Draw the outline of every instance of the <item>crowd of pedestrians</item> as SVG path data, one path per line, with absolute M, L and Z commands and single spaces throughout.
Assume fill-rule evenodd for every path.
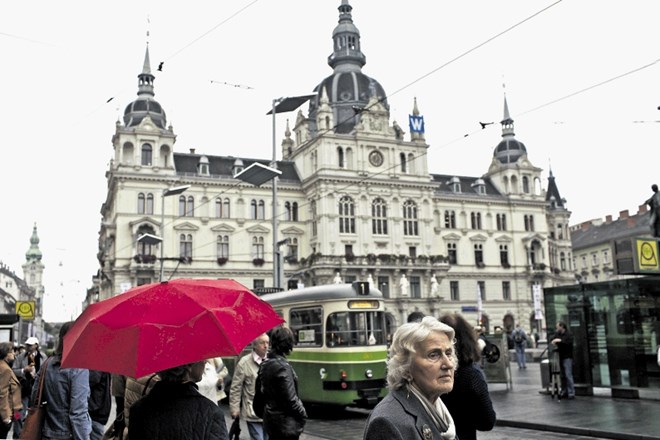
M 236 362 L 229 390 L 224 387 L 228 372 L 220 357 L 177 366 L 139 378 L 134 378 L 92 370 L 61 367 L 64 336 L 74 323 L 62 324 L 56 348 L 48 358 L 34 337 L 29 337 L 21 348 L 10 342 L 0 342 L 0 438 L 6 438 L 12 430 L 14 439 L 20 438 L 27 408 L 35 402 L 40 377 L 44 375 L 43 398 L 48 404 L 42 432 L 45 440 L 67 439 L 80 440 L 164 440 L 187 439 L 194 440 L 237 439 L 241 420 L 247 424 L 250 440 L 298 440 L 306 425 L 307 412 L 298 395 L 298 378 L 287 358 L 295 346 L 295 336 L 287 326 L 279 326 L 257 337 L 250 345 L 251 350 Z M 493 430 L 496 419 L 481 361 L 487 342 L 482 329 L 473 327 L 458 313 L 445 314 L 438 319 L 414 312 L 394 333 L 389 350 L 387 382 L 390 393 L 371 411 L 364 430 L 364 440 L 425 438 L 477 440 L 477 431 Z M 575 394 L 572 373 L 573 338 L 563 322 L 558 322 L 556 334 L 549 340 L 561 358 L 563 391 L 570 400 Z M 517 361 L 520 368 L 525 368 L 524 358 L 527 336 L 519 324 L 511 334 L 518 354 L 518 345 L 522 345 Z M 228 403 L 230 416 L 235 422 L 228 431 L 223 411 L 219 406 L 224 400 Z M 113 400 L 116 406 L 115 420 L 108 424 Z

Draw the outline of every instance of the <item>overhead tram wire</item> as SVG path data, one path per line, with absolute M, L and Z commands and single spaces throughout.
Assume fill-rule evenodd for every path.
M 484 41 L 441 65 L 411 82 L 397 89 L 392 93 L 387 96 L 390 97 L 406 89 L 434 73 L 446 67 L 490 42 L 498 38 L 544 12 L 563 1 L 564 0 L 558 0 L 553 3 L 543 8 Z M 319 132 L 317 136 L 300 145 L 299 148 L 303 148 L 307 145 L 315 142 L 326 134 L 334 130 L 340 125 L 358 115 L 354 115 L 338 122 L 331 127 Z M 356 184 L 359 184 L 373 176 L 389 171 L 392 167 L 363 178 L 340 189 L 341 190 L 347 189 Z M 379 99 L 376 103 L 365 107 L 362 111 L 367 111 L 374 106 L 385 101 L 386 97 Z M 223 194 L 226 190 L 218 194 L 210 196 L 206 203 Z M 210 245 L 215 244 L 215 241 L 193 248 L 193 250 Z M 415 159 L 428 155 L 427 151 L 413 158 Z M 267 221 L 272 221 L 272 216 L 259 222 L 259 225 Z M 299 206 L 299 208 L 310 205 L 307 203 Z M 240 12 L 257 1 L 255 1 L 238 12 Z M 204 204 L 200 204 L 199 207 L 204 206 Z M 281 213 L 278 217 L 285 214 Z M 204 34 L 207 35 L 210 31 Z M 194 41 L 187 46 L 190 46 Z
M 525 111 L 518 116 L 529 114 L 550 105 L 586 92 L 598 87 L 651 67 L 660 62 L 660 58 L 656 60 L 639 67 L 584 88 L 559 98 Z M 361 178 L 356 181 L 336 190 L 331 191 L 327 194 L 333 193 L 337 193 L 359 184 L 373 177 L 386 172 L 398 166 L 398 164 L 395 164 L 379 172 Z M 452 144 L 462 140 L 466 137 L 482 132 L 484 130 L 480 128 L 438 146 L 437 149 L 443 149 Z M 300 146 L 302 147 L 314 141 L 325 134 L 333 130 L 341 124 L 356 116 L 352 116 L 339 122 L 329 129 L 323 130 L 318 137 Z M 426 151 L 413 158 L 416 159 L 426 156 L 429 152 Z M 272 217 L 263 219 L 258 224 L 272 221 Z M 196 249 L 201 248 L 216 243 L 213 242 L 193 248 Z M 309 203 L 305 203 L 298 206 L 301 208 L 309 205 Z M 224 192 L 210 198 L 209 201 L 213 198 L 223 194 Z M 404 88 L 400 88 L 397 92 L 404 90 Z M 277 217 L 285 215 L 284 212 Z M 422 78 L 428 75 L 424 75 Z
M 407 84 L 387 96 L 390 97 L 401 92 L 416 83 L 436 72 L 446 67 L 488 43 L 505 34 L 563 1 L 564 0 L 559 0 L 547 6 L 486 40 Z M 660 60 L 657 60 L 651 63 L 600 83 L 594 85 L 532 109 L 522 113 L 527 114 L 559 101 L 587 91 L 591 89 L 644 69 L 655 64 Z M 322 136 L 334 130 L 340 125 L 356 117 L 356 114 L 338 122 L 330 128 L 320 131 L 316 137 L 300 145 L 299 148 L 303 148 L 307 145 L 317 141 Z M 361 183 L 373 177 L 390 170 L 398 165 L 396 164 L 391 167 L 384 170 L 359 179 L 358 180 L 332 192 L 339 192 Z M 465 135 L 456 138 L 436 148 L 442 149 L 468 136 L 482 131 L 482 129 L 478 129 Z M 198 208 L 204 205 L 214 199 L 224 194 L 229 190 L 233 188 L 233 186 L 215 194 L 209 196 L 207 202 L 198 205 Z M 217 243 L 214 241 L 194 247 L 193 250 L 202 248 Z M 380 98 L 377 103 L 365 107 L 363 111 L 367 111 L 372 107 L 382 102 L 387 98 Z M 416 159 L 429 155 L 426 151 L 413 158 Z M 258 224 L 272 221 L 272 217 L 262 219 Z M 309 202 L 298 206 L 301 208 L 309 205 Z M 257 1 L 255 1 L 238 12 L 240 12 Z M 285 215 L 284 213 L 277 216 Z

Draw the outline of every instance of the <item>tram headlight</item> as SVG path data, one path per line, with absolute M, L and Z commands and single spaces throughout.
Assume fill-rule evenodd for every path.
M 342 370 L 340 372 L 340 378 L 342 381 L 346 380 L 347 376 L 347 375 L 346 371 Z
M 373 378 L 373 371 L 371 369 L 367 369 L 365 372 L 365 377 L 369 379 Z

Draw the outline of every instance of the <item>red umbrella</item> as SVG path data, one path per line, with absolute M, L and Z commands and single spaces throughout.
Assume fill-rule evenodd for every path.
M 253 339 L 283 322 L 271 306 L 238 282 L 230 280 L 177 279 L 171 281 L 140 286 L 104 301 L 90 305 L 79 317 L 65 336 L 62 363 L 62 368 L 84 368 L 121 374 L 136 378 L 180 365 L 214 357 L 238 355 Z

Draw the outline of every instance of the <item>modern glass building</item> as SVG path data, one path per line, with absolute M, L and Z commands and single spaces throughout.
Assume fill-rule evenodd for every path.
M 590 394 L 595 387 L 611 388 L 612 396 L 635 397 L 649 393 L 653 396 L 660 396 L 660 367 L 657 362 L 657 351 L 660 340 L 660 276 L 647 276 L 643 277 L 544 289 L 546 320 L 548 324 L 548 341 L 553 336 L 555 322 L 564 321 L 574 336 L 574 378 L 582 392 Z

